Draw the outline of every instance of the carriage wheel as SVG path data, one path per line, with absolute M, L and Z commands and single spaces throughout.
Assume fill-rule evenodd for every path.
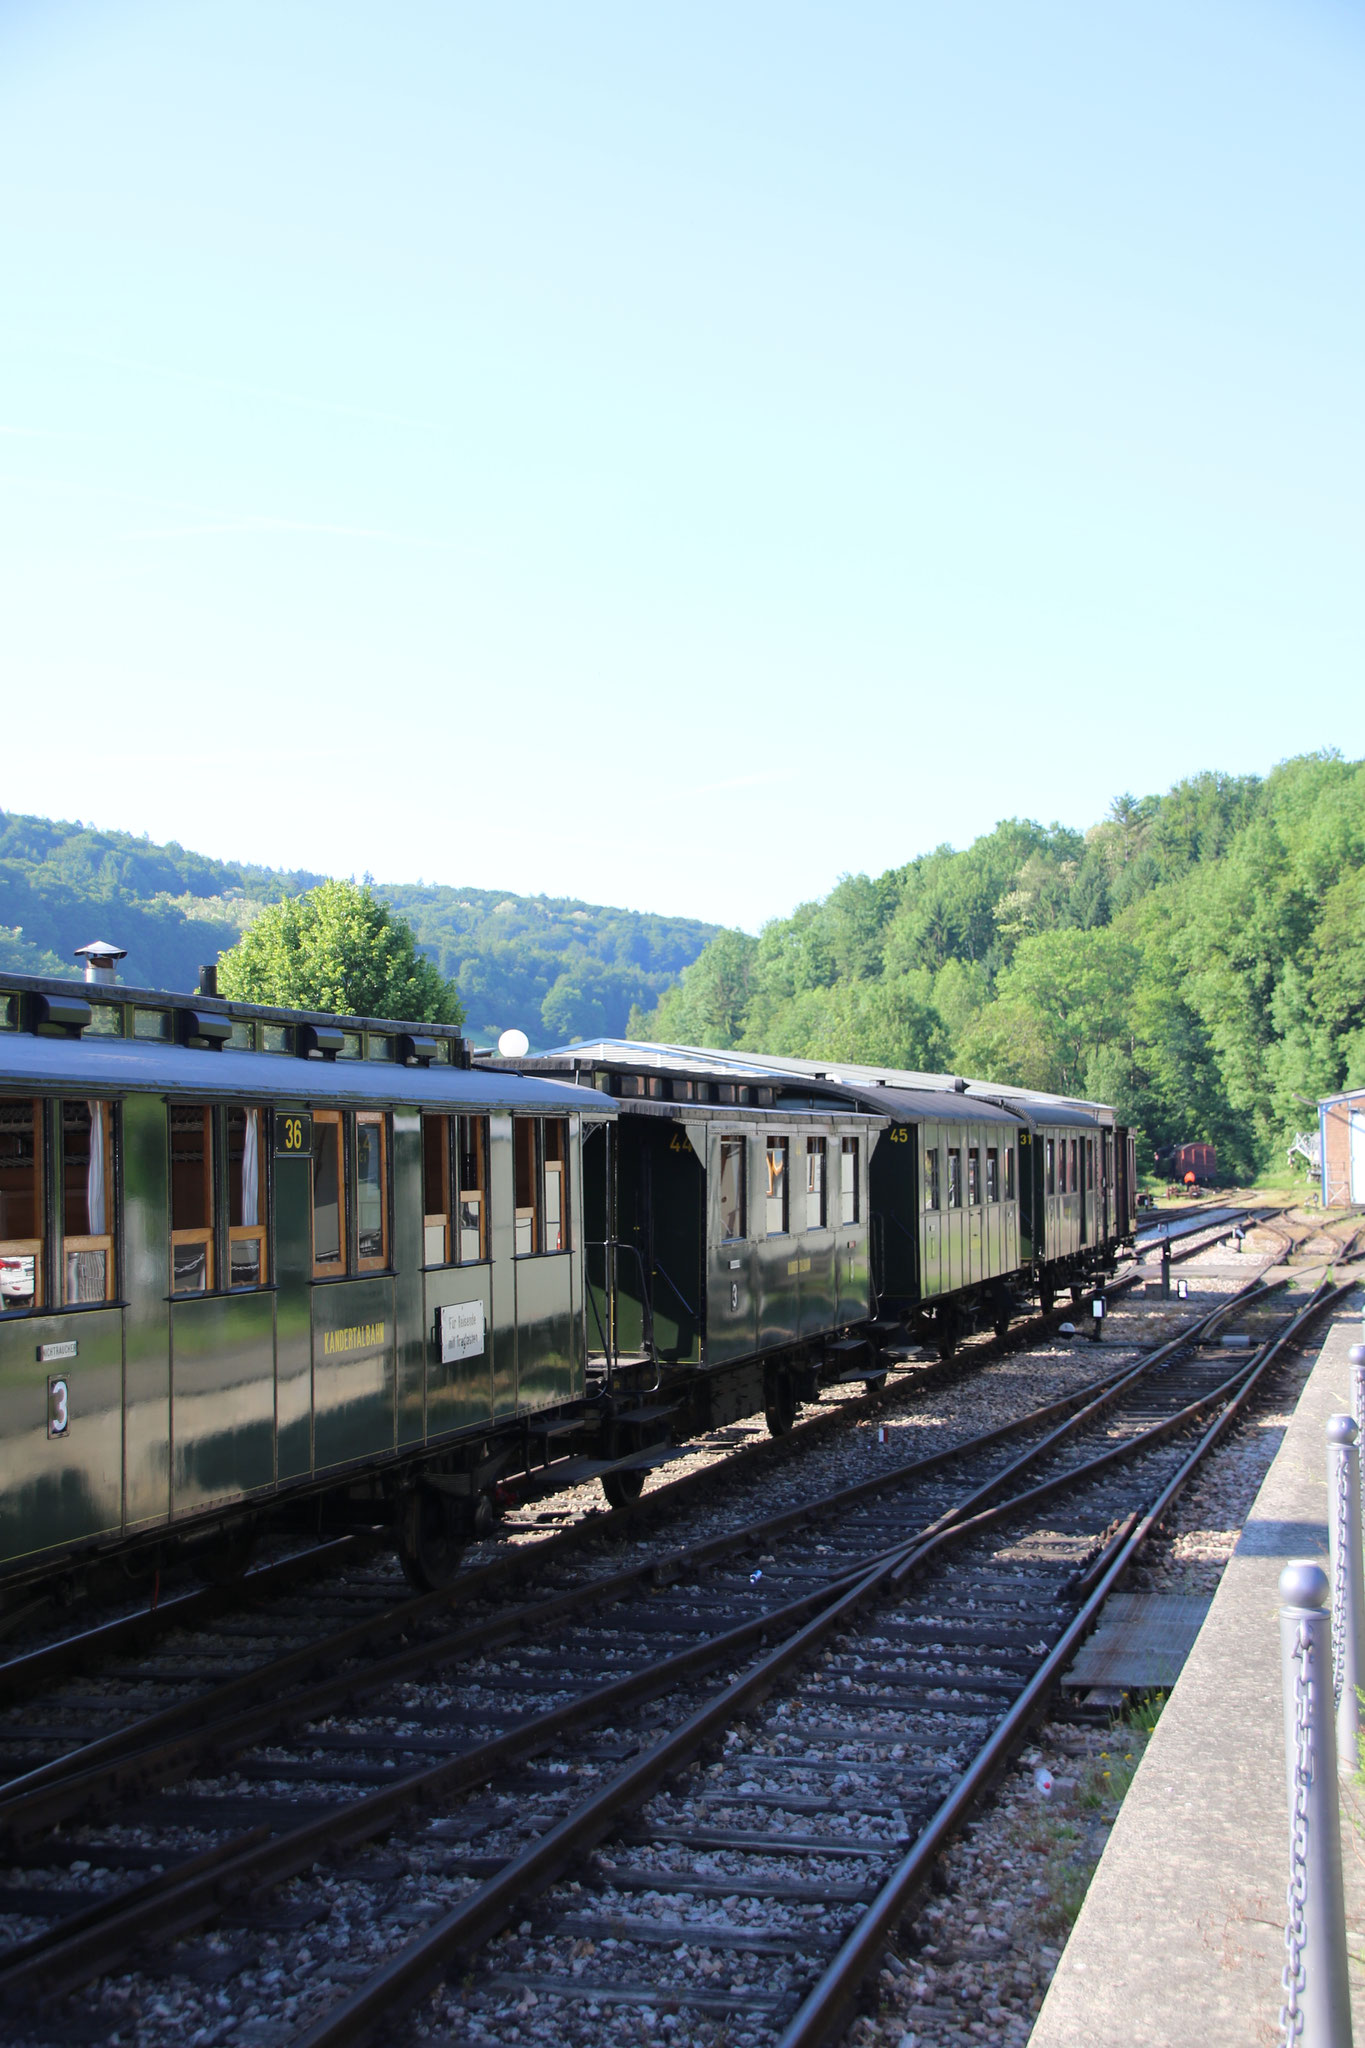
M 419 1485 L 400 1499 L 396 1519 L 396 1544 L 400 1562 L 409 1584 L 418 1592 L 441 1591 L 451 1586 L 458 1571 L 467 1542 L 457 1503 L 435 1489 Z
M 614 1510 L 630 1506 L 641 1497 L 646 1475 L 643 1470 L 626 1470 L 602 1475 L 601 1481 L 602 1489 L 609 1506 Z

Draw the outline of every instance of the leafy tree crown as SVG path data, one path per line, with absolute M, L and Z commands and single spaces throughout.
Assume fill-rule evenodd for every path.
M 411 926 L 374 898 L 369 887 L 342 880 L 327 880 L 303 896 L 269 905 L 219 961 L 219 989 L 226 997 L 332 1013 L 457 1024 L 464 1018 L 457 990 L 419 950 Z

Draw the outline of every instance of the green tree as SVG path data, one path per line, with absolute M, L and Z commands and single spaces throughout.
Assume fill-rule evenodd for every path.
M 464 1020 L 457 990 L 419 950 L 411 927 L 374 898 L 369 887 L 332 879 L 303 895 L 268 906 L 219 961 L 219 987 L 224 996 L 270 1004 L 399 1020 L 454 1023 Z

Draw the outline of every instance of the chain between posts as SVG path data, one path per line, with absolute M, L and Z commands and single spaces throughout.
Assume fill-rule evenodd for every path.
M 1299 1622 L 1294 1649 L 1294 1796 L 1291 1814 L 1290 1876 L 1287 1888 L 1287 1916 L 1285 1942 L 1288 1958 L 1281 1977 L 1285 2000 L 1280 2013 L 1280 2028 L 1288 2048 L 1303 2037 L 1304 2015 L 1300 2002 L 1307 1984 L 1303 1958 L 1307 1935 L 1306 1922 L 1308 1830 L 1308 1796 L 1313 1774 L 1312 1724 L 1312 1642 L 1307 1621 Z

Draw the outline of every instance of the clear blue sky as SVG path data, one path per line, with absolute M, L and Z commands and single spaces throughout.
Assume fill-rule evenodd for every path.
M 4 663 L 0 804 L 151 833 L 222 856 L 560 894 L 757 925 L 859 868 L 873 872 L 1017 813 L 1088 825 L 1120 789 L 1155 790 L 1206 766 L 1246 772 L 1319 745 L 1364 754 L 1362 499 L 1365 495 L 1362 15 L 1347 2 L 826 4 L 347 4 L 347 0 L 5 0 L 0 7 L 0 662 Z

